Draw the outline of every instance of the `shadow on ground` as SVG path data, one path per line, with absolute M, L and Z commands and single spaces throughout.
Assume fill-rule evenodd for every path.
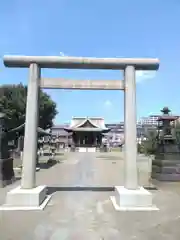
M 100 192 L 111 192 L 115 191 L 115 188 L 113 187 L 101 187 L 87 186 L 89 187 L 83 186 L 73 186 L 71 187 L 47 187 L 47 194 L 51 194 L 59 191 L 85 191 Z
M 22 178 L 18 176 L 19 177 L 16 176 L 12 179 L 8 180 L 4 180 L 3 185 L 2 183 L 2 188 L 3 188 L 15 183 L 15 182 L 20 180 Z
M 58 161 L 56 160 L 49 160 L 46 162 L 39 162 L 37 166 L 38 167 L 41 169 L 48 169 L 52 167 L 58 163 Z
M 21 180 L 21 177 L 19 175 L 17 178 L 16 176 L 14 182 Z
M 59 187 L 61 186 L 55 186 L 57 187 L 53 186 L 54 187 L 49 186 L 48 188 L 47 186 L 47 194 L 50 195 L 56 192 L 79 192 L 83 191 L 90 192 L 113 192 L 115 191 L 115 187 L 113 186 L 103 186 L 105 187 L 97 186 L 70 186 L 62 187 L 64 186 Z M 147 190 L 158 190 L 157 187 L 153 186 L 154 187 L 143 187 Z
M 58 152 L 57 151 L 56 156 L 63 156 L 66 155 L 62 152 Z
M 54 155 L 59 156 L 64 156 L 64 152 L 56 152 L 56 154 Z M 50 156 L 50 153 L 48 152 L 44 152 L 43 156 Z
M 118 156 L 104 155 L 100 155 L 96 157 L 98 158 L 97 159 L 111 160 L 123 160 L 122 157 Z

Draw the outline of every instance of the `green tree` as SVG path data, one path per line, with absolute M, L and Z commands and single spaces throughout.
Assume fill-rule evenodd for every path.
M 137 152 L 141 154 L 142 153 L 144 153 L 144 144 L 142 143 L 137 143 Z
M 155 154 L 156 150 L 157 142 L 157 134 L 156 130 L 147 130 L 146 136 L 146 140 L 143 141 L 141 145 L 141 151 L 144 151 L 142 152 L 148 155 L 151 154 Z
M 25 122 L 26 101 L 27 93 L 27 87 L 20 83 L 21 84 L 15 85 L 2 85 L 0 88 L 0 112 L 2 112 L 6 114 L 6 120 L 5 118 L 7 129 L 12 129 L 16 127 L 17 127 Z M 57 113 L 56 107 L 56 103 L 51 99 L 49 95 L 41 90 L 40 89 L 39 100 L 39 127 L 44 128 L 42 129 L 47 129 L 51 127 L 53 123 L 53 120 Z

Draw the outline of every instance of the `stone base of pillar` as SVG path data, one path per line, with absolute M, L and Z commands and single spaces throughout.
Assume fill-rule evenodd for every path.
M 146 190 L 142 187 L 138 187 L 140 188 L 136 190 L 129 190 L 122 186 L 116 186 L 115 189 L 115 196 L 112 196 L 111 199 L 112 202 L 114 207 L 117 211 L 148 211 L 159 210 L 157 207 L 152 204 L 152 194 Z
M 10 190 L 7 194 L 6 198 L 6 202 L 4 205 L 0 206 L 0 210 L 43 210 L 44 208 L 47 204 L 50 199 L 51 196 L 47 196 L 47 190 L 46 186 L 39 186 L 32 189 L 23 189 L 19 186 L 14 189 Z

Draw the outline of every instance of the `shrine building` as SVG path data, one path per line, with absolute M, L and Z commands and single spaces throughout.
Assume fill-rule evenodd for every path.
M 101 146 L 102 142 L 103 136 L 111 130 L 105 126 L 104 120 L 105 119 L 96 117 L 97 118 L 81 117 L 73 117 L 71 121 L 71 123 L 69 127 L 64 128 L 64 130 L 72 135 L 72 146 L 73 144 L 75 148 L 97 148 Z

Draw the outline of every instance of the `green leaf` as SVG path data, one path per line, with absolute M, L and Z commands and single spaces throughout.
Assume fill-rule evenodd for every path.
M 2 112 L 6 114 L 6 118 L 5 120 L 7 129 L 12 129 L 17 127 L 25 122 L 26 101 L 27 93 L 27 86 L 25 86 L 21 83 L 17 85 L 2 85 L 0 88 L 0 112 Z M 51 127 L 53 123 L 53 120 L 58 112 L 57 113 L 56 107 L 56 103 L 52 100 L 50 96 L 41 90 L 40 89 L 39 98 L 39 127 L 46 129 Z

